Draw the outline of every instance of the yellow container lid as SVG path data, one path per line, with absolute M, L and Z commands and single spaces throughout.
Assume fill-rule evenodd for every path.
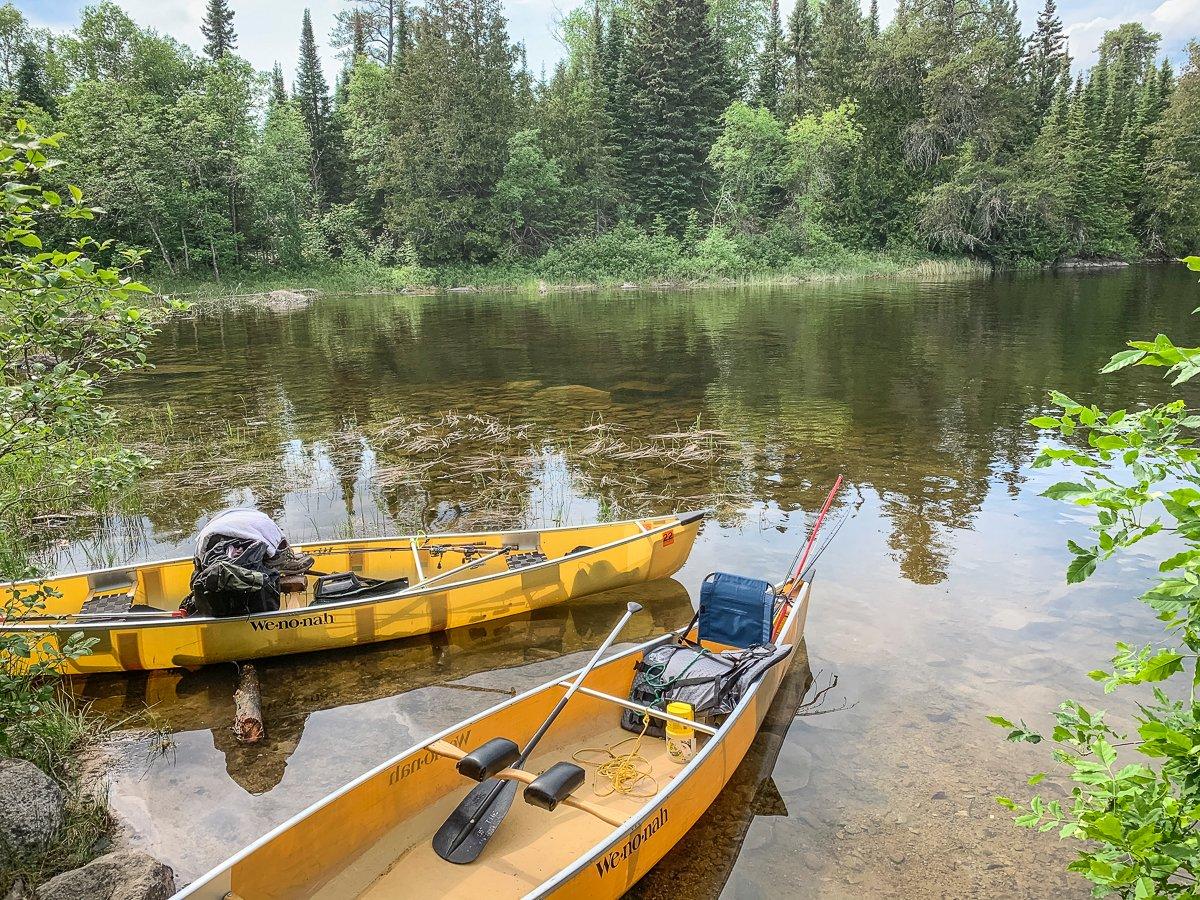
M 694 721 L 694 710 L 691 704 L 680 701 L 673 701 L 667 704 L 666 712 L 672 715 Z M 689 737 L 694 734 L 694 730 L 687 726 L 668 720 L 665 725 L 665 730 L 669 734 L 681 737 Z

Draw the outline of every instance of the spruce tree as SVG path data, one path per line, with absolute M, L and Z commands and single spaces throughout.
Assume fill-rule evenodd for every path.
M 233 29 L 234 12 L 226 0 L 208 0 L 205 17 L 200 27 L 202 33 L 206 40 L 204 51 L 214 62 L 220 59 L 236 47 L 237 36 Z
M 30 103 L 53 116 L 57 114 L 56 105 L 47 87 L 40 58 L 28 46 L 21 50 L 21 62 L 15 77 L 15 98 L 18 103 Z
M 730 102 L 732 90 L 724 50 L 709 24 L 706 0 L 650 0 L 633 37 L 631 52 L 636 71 L 630 103 L 632 180 L 631 191 L 640 219 L 649 225 L 660 221 L 673 232 L 681 234 L 690 210 L 701 208 L 709 175 L 707 155 L 720 129 L 721 116 Z
M 822 106 L 833 107 L 847 100 L 857 100 L 864 72 L 863 62 L 867 56 L 867 32 L 865 23 L 857 0 L 822 0 L 813 46 L 813 78 L 815 95 Z
M 270 105 L 276 105 L 287 102 L 288 97 L 281 65 L 276 61 L 272 70 L 269 100 Z
M 310 175 L 314 189 L 320 195 L 325 194 L 327 169 L 336 162 L 328 158 L 330 107 L 329 87 L 323 72 L 312 28 L 310 11 L 306 7 L 303 14 L 299 59 L 293 93 L 298 103 L 309 138 L 312 153 Z
M 784 75 L 783 45 L 784 41 L 781 24 L 778 0 L 771 0 L 768 29 L 759 63 L 759 78 L 756 98 L 759 104 L 778 116 Z
M 808 110 L 811 104 L 812 46 L 815 20 L 809 0 L 796 0 L 788 21 L 788 33 L 785 50 L 788 62 L 783 117 L 788 120 Z
M 1066 37 L 1054 0 L 1046 0 L 1038 15 L 1035 29 L 1027 44 L 1024 61 L 1028 75 L 1031 98 L 1036 122 L 1040 122 L 1048 112 L 1062 80 L 1069 77 L 1070 59 L 1066 47 Z

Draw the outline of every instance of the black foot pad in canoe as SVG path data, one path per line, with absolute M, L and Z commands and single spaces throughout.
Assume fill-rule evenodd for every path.
M 520 749 L 515 742 L 509 739 L 498 737 L 486 742 L 459 760 L 456 765 L 457 771 L 464 776 L 478 782 L 488 779 L 516 762 L 520 755 Z
M 579 766 L 573 763 L 562 761 L 553 765 L 526 787 L 523 794 L 525 802 L 540 808 L 551 811 L 585 781 L 586 777 L 584 770 Z

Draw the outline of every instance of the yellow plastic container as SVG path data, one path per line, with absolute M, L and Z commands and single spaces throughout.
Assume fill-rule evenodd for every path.
M 696 748 L 694 728 L 667 719 L 665 726 L 665 732 L 668 751 L 671 758 L 678 763 L 686 763 L 694 756 Z M 694 711 L 691 704 L 679 701 L 674 701 L 667 705 L 666 712 L 683 719 L 694 720 Z

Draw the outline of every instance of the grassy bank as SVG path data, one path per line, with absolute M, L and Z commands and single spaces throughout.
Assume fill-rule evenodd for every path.
M 178 277 L 158 272 L 147 279 L 158 291 L 200 301 L 260 294 L 278 290 L 309 290 L 323 294 L 346 293 L 435 293 L 448 290 L 486 290 L 524 292 L 565 292 L 626 286 L 688 289 L 746 284 L 778 285 L 872 278 L 920 278 L 986 275 L 992 271 L 987 264 L 965 257 L 948 257 L 907 250 L 872 253 L 846 251 L 819 258 L 794 259 L 780 268 L 739 265 L 716 266 L 703 257 L 663 253 L 634 255 L 602 262 L 549 256 L 521 263 L 445 267 L 438 270 L 412 266 L 388 267 L 365 261 L 352 263 L 344 261 L 296 270 L 263 270 L 226 274 L 222 279 Z

